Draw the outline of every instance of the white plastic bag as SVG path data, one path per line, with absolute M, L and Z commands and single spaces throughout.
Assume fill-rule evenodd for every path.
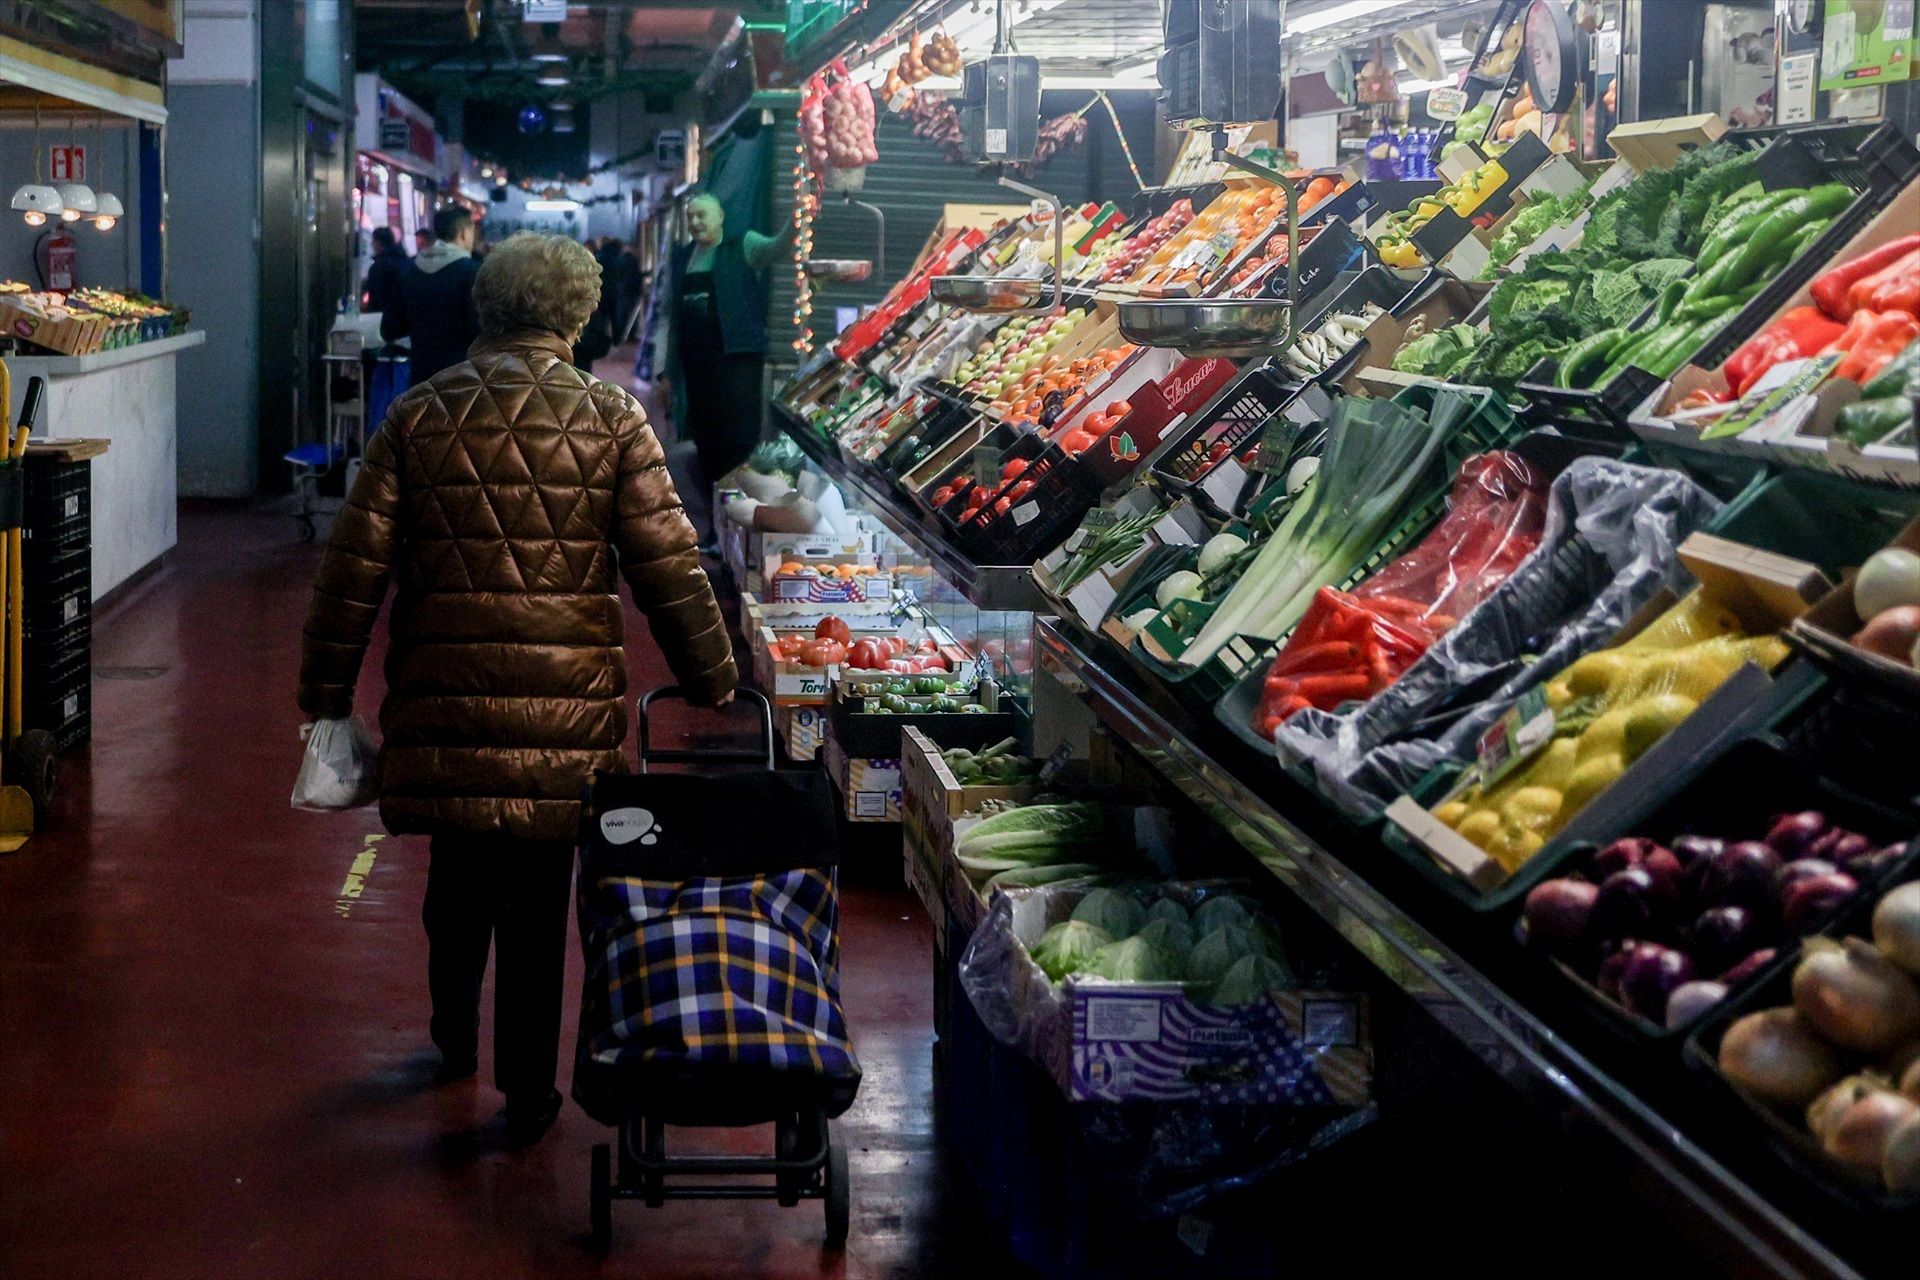
M 301 727 L 305 748 L 291 798 L 293 808 L 326 812 L 354 809 L 370 804 L 378 797 L 377 749 L 369 729 L 359 717 L 323 720 Z

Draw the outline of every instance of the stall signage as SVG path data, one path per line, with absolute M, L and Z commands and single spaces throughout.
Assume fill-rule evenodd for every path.
M 380 122 L 380 145 L 383 150 L 394 151 L 407 151 L 411 140 L 408 122 L 405 118 L 388 118 Z
M 1777 105 L 1777 123 L 1784 125 L 1808 122 L 1814 119 L 1815 92 L 1818 58 L 1816 51 L 1784 56 L 1780 58 L 1776 99 Z
M 87 181 L 86 172 L 86 150 L 84 146 L 56 146 L 49 149 L 49 175 L 54 183 L 79 183 Z
M 1443 87 L 1429 90 L 1425 113 L 1432 118 L 1444 122 L 1458 120 L 1466 109 L 1467 97 L 1465 91 L 1456 87 Z
M 562 23 L 566 21 L 568 7 L 567 0 L 522 0 L 522 20 L 527 23 Z
M 676 170 L 684 166 L 687 153 L 687 133 L 680 129 L 663 129 L 654 136 L 655 163 L 663 169 Z
M 1886 0 L 1875 7 L 1857 6 L 1848 0 L 1827 0 L 1823 30 L 1820 88 L 1824 90 L 1850 89 L 1907 79 L 1911 71 L 1914 40 L 1915 0 Z

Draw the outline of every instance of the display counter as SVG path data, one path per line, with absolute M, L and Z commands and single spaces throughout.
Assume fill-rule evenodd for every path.
M 192 332 L 81 356 L 14 355 L 6 358 L 13 385 L 11 412 L 17 417 L 29 379 L 39 375 L 47 384 L 35 429 L 35 439 L 101 438 L 112 442 L 109 451 L 92 464 L 93 596 L 97 600 L 157 561 L 177 542 L 176 407 L 176 355 L 205 341 L 204 331 Z

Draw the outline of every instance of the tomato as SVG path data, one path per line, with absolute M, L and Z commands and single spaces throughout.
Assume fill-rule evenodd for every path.
M 991 509 L 994 516 L 1005 515 L 1011 508 L 1011 497 L 1001 497 L 993 503 Z
M 1104 433 L 1111 428 L 1113 420 L 1107 413 L 1097 411 L 1084 418 L 1077 430 L 1084 431 L 1097 436 Z
M 816 639 L 806 643 L 801 652 L 801 661 L 807 666 L 824 667 L 836 665 L 846 660 L 847 656 L 846 646 L 832 639 Z
M 929 500 L 930 505 L 937 507 L 943 506 L 953 495 L 953 490 L 949 487 L 943 486 L 934 491 Z
M 966 513 L 970 514 L 985 504 L 989 496 L 989 492 L 985 486 L 977 486 L 971 493 L 965 507 Z
M 1106 412 L 1109 418 L 1116 421 L 1125 417 L 1133 410 L 1129 401 L 1122 399 L 1113 401 L 1106 406 Z
M 848 654 L 848 665 L 857 669 L 878 669 L 884 666 L 890 654 L 884 641 L 874 637 L 865 637 L 853 644 Z
M 903 658 L 894 658 L 887 661 L 885 665 L 885 670 L 907 674 L 912 674 L 914 669 L 910 660 Z
M 1017 503 L 1027 496 L 1034 488 L 1036 481 L 1023 479 L 1014 483 L 1009 491 L 1005 500 L 1011 503 Z
M 1230 445 L 1223 439 L 1218 441 L 1209 449 L 1206 461 L 1211 464 L 1217 463 L 1225 459 L 1231 451 Z
M 1082 428 L 1069 432 L 1060 441 L 1061 449 L 1070 456 L 1078 456 L 1091 446 L 1097 438 L 1095 434 Z
M 1003 484 L 1014 479 L 1027 470 L 1030 461 L 1023 458 L 1014 458 L 1008 460 L 1003 466 L 1001 472 L 1001 480 Z
M 844 646 L 852 643 L 851 630 L 847 622 L 838 616 L 829 616 L 822 619 L 813 632 L 817 638 L 833 640 Z
M 909 647 L 907 641 L 902 637 L 895 635 L 884 637 L 884 642 L 888 649 L 890 655 L 896 656 L 906 653 Z
M 921 637 L 914 646 L 916 653 L 929 654 L 938 652 L 938 644 L 930 637 Z

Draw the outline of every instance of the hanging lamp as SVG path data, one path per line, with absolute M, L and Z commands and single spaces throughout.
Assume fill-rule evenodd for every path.
M 67 222 L 73 222 L 85 215 L 91 215 L 97 212 L 97 199 L 95 193 L 85 182 L 71 181 L 60 185 L 58 193 L 62 207 L 62 219 Z M 76 117 L 69 115 L 69 155 L 78 149 L 75 141 Z
M 36 105 L 35 112 L 34 180 L 18 187 L 11 198 L 10 207 L 22 213 L 26 225 L 37 227 L 45 224 L 49 217 L 61 215 L 63 207 L 59 193 L 41 180 L 41 160 L 40 113 Z
M 110 192 L 102 190 L 95 193 L 96 205 L 92 218 L 93 226 L 100 232 L 111 231 L 126 214 L 120 198 Z

